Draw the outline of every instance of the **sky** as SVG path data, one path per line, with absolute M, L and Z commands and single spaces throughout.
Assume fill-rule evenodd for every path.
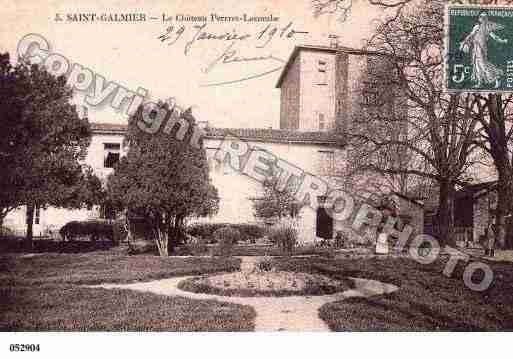
M 151 100 L 174 98 L 182 108 L 192 107 L 196 120 L 205 121 L 214 127 L 279 128 L 280 90 L 275 87 L 282 68 L 296 44 L 329 45 L 329 35 L 339 35 L 339 45 L 361 47 L 365 38 L 370 35 L 376 20 L 383 16 L 382 11 L 368 5 L 366 0 L 353 0 L 353 7 L 346 21 L 340 21 L 340 14 L 327 14 L 315 19 L 310 0 L 263 0 L 259 1 L 223 0 L 186 0 L 182 1 L 164 0 L 129 1 L 109 0 L 99 1 L 55 0 L 46 2 L 27 0 L 8 1 L 0 0 L 2 19 L 0 26 L 0 52 L 8 51 L 13 59 L 19 41 L 29 33 L 39 34 L 48 40 L 52 52 L 65 56 L 72 64 L 77 63 L 90 69 L 96 74 L 134 91 L 141 87 L 147 90 Z M 145 22 L 109 22 L 73 21 L 79 13 L 112 14 L 134 13 L 156 18 Z M 127 117 L 125 111 L 116 111 L 106 104 L 95 107 L 88 105 L 90 122 L 126 123 Z M 272 16 L 280 19 L 274 22 L 219 21 L 220 17 L 241 17 L 246 16 Z M 208 17 L 206 22 L 176 21 L 176 15 Z M 232 39 L 198 39 L 197 31 L 209 33 L 210 37 L 229 33 Z M 216 62 L 223 54 L 232 51 L 231 60 L 253 59 L 248 61 Z M 74 102 L 80 105 L 84 102 L 84 92 L 77 92 Z M 158 36 L 165 34 L 170 26 L 174 26 L 169 39 L 161 41 Z M 212 14 L 219 16 L 216 21 L 212 21 Z M 63 21 L 56 22 L 56 13 Z M 163 17 L 173 20 L 164 22 Z M 244 81 L 239 79 L 255 77 Z

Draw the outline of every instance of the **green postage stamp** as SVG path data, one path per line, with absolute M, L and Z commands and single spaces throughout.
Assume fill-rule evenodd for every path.
M 513 92 L 513 7 L 481 6 L 453 6 L 447 6 L 445 26 L 446 35 L 445 52 L 445 84 L 448 92 Z

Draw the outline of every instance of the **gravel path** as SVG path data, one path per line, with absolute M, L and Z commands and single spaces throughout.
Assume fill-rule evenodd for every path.
M 251 306 L 256 310 L 255 331 L 329 331 L 328 325 L 318 317 L 318 311 L 321 306 L 327 303 L 353 297 L 365 297 L 395 292 L 399 287 L 377 281 L 357 278 L 352 278 L 355 283 L 355 288 L 331 295 L 315 296 L 261 297 L 232 297 L 188 292 L 177 288 L 179 282 L 190 277 L 178 277 L 154 281 L 129 284 L 105 284 L 93 287 L 109 289 L 127 289 L 170 296 L 179 296 L 201 300 L 213 300 Z M 243 260 L 241 267 L 245 267 L 256 259 L 253 258 L 247 261 Z

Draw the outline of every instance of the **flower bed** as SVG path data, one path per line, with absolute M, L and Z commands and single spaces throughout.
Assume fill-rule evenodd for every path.
M 250 297 L 253 296 L 286 296 L 309 295 L 325 295 L 343 291 L 351 288 L 352 283 L 349 279 L 345 281 L 332 279 L 323 275 L 303 273 L 297 273 L 285 271 L 258 271 L 256 272 L 240 272 L 226 273 L 218 275 L 197 277 L 188 279 L 181 282 L 178 287 L 183 290 L 198 293 L 203 293 L 230 296 Z

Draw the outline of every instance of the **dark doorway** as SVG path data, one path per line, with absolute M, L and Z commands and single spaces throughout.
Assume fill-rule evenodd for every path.
M 328 239 L 333 239 L 333 219 L 328 213 L 324 207 L 319 207 L 317 210 L 316 232 L 316 236 L 321 238 Z

